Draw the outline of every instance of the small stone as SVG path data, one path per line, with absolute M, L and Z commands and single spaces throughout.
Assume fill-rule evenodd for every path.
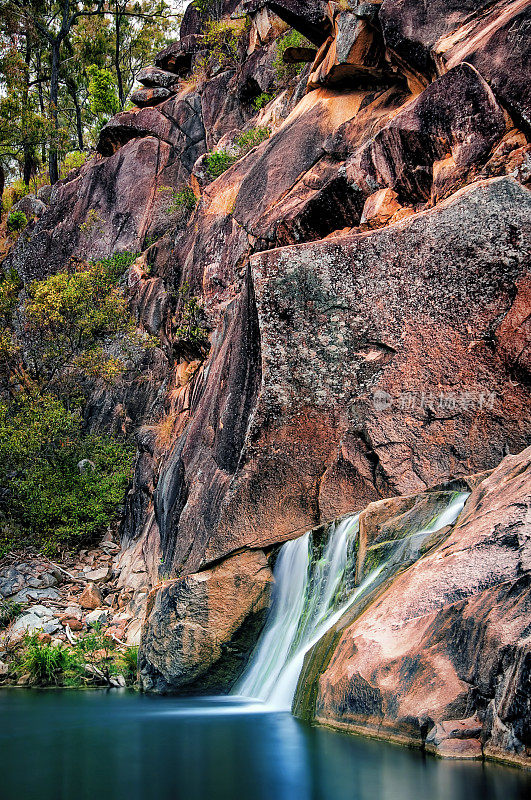
M 377 191 L 369 196 L 365 202 L 361 218 L 361 224 L 367 224 L 371 227 L 378 227 L 387 223 L 401 207 L 397 200 L 397 193 L 388 188 Z
M 89 459 L 85 458 L 80 461 L 77 466 L 80 474 L 85 474 L 89 472 L 94 472 L 96 468 L 95 463 Z
M 9 668 L 7 664 L 5 662 L 1 661 L 0 662 L 0 678 L 4 678 L 8 676 L 9 672 Z
M 85 577 L 90 581 L 94 583 L 101 583 L 107 580 L 109 576 L 109 570 L 108 566 L 104 566 L 94 570 L 89 571 L 85 573 Z
M 96 585 L 92 583 L 88 583 L 80 596 L 79 601 L 80 606 L 85 609 L 96 609 L 102 604 L 102 597 L 100 591 Z
M 104 624 L 107 620 L 109 615 L 109 611 L 105 609 L 96 609 L 90 613 L 85 616 L 85 622 L 91 627 L 98 624 Z

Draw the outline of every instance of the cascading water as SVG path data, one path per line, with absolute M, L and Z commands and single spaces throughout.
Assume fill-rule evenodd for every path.
M 465 503 L 468 493 L 456 492 L 452 496 L 447 506 L 424 527 L 391 543 L 390 551 L 382 562 L 366 575 L 358 587 L 354 587 L 354 580 L 359 513 L 331 524 L 328 528 L 328 540 L 324 547 L 313 541 L 312 531 L 297 539 L 287 542 L 281 548 L 274 571 L 275 585 L 269 616 L 246 671 L 234 689 L 233 694 L 261 700 L 276 709 L 290 709 L 305 655 L 328 630 L 352 607 L 402 566 L 418 558 L 423 542 L 435 532 L 455 522 Z

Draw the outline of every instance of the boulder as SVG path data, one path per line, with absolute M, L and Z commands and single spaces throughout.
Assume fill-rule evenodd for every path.
M 374 228 L 387 224 L 401 207 L 397 200 L 397 193 L 388 188 L 382 189 L 369 196 L 365 202 L 360 220 L 360 224 L 367 224 L 369 227 Z
M 153 88 L 145 88 L 134 91 L 131 96 L 131 101 L 136 105 L 140 107 L 150 106 L 154 106 L 169 98 L 172 94 L 168 89 L 161 87 L 155 87 Z
M 80 606 L 84 609 L 96 609 L 102 604 L 102 597 L 99 589 L 94 583 L 87 583 L 79 599 Z
M 156 55 L 155 60 L 156 67 L 178 76 L 184 75 L 192 68 L 193 55 L 205 47 L 204 41 L 204 37 L 198 33 L 184 35 L 177 41 L 172 43 L 167 47 Z M 190 5 L 187 10 L 194 8 Z
M 329 659 L 317 682 L 315 709 L 308 715 L 320 722 L 391 739 L 426 745 L 442 757 L 479 758 L 483 752 L 517 762 L 531 757 L 531 713 L 528 702 L 529 660 L 529 615 L 531 611 L 531 541 L 528 522 L 531 509 L 531 447 L 516 456 L 509 456 L 473 490 L 457 523 L 444 544 L 394 579 L 391 585 L 353 622 L 346 617 L 336 625 L 334 642 L 328 641 Z M 316 658 L 319 643 L 308 659 Z
M 37 193 L 37 199 L 44 203 L 44 204 L 48 205 L 51 197 L 52 189 L 51 185 L 47 184 L 40 187 Z
M 475 66 L 492 88 L 499 100 L 509 107 L 512 114 L 529 128 L 531 121 L 531 89 L 527 69 L 531 56 L 531 39 L 529 32 L 531 9 L 527 0 L 492 2 L 488 0 L 472 0 L 464 5 L 456 0 L 437 0 L 428 4 L 420 0 L 384 0 L 379 15 L 386 46 L 394 53 L 401 67 L 429 80 L 464 61 Z
M 266 557 L 261 550 L 232 556 L 209 570 L 171 581 L 153 590 L 149 598 L 138 661 L 141 686 L 146 690 L 162 693 L 175 692 L 227 692 L 240 675 L 261 629 L 270 600 L 272 577 Z
M 103 566 L 96 569 L 86 572 L 84 577 L 92 583 L 96 584 L 100 584 L 105 582 L 109 577 L 111 572 L 109 566 Z
M 40 217 L 46 210 L 46 204 L 32 195 L 27 195 L 17 202 L 13 207 L 12 211 L 20 211 L 25 214 L 28 221 L 36 217 Z
M 434 162 L 450 154 L 457 167 L 465 169 L 485 160 L 492 147 L 505 134 L 506 124 L 503 112 L 487 84 L 471 66 L 464 64 L 456 67 L 433 83 L 386 124 L 380 131 L 349 158 L 346 169 L 349 180 L 369 195 L 379 188 L 389 187 L 397 193 L 402 202 L 412 203 L 428 199 L 431 192 Z
M 96 625 L 103 625 L 108 621 L 109 617 L 109 609 L 95 609 L 85 616 L 85 620 L 86 624 L 90 627 L 94 627 Z
M 145 67 L 137 74 L 137 81 L 147 87 L 160 87 L 168 90 L 174 88 L 178 80 L 175 74 L 173 73 L 157 67 Z
M 381 79 L 388 73 L 389 69 L 384 57 L 383 39 L 379 30 L 368 22 L 350 11 L 341 11 L 335 15 L 333 23 L 333 35 L 323 46 L 317 56 L 308 79 L 308 88 L 315 88 L 320 85 L 348 84 L 364 78 Z
M 289 25 L 294 28 L 319 47 L 324 42 L 331 31 L 331 13 L 329 4 L 321 0 L 243 0 L 239 6 L 242 12 L 252 16 L 265 6 Z

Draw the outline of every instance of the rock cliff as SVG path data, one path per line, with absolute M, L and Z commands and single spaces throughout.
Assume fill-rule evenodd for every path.
M 180 35 L 141 75 L 133 109 L 119 113 L 102 129 L 96 155 L 54 187 L 47 211 L 32 223 L 7 259 L 26 283 L 65 267 L 71 257 L 96 257 L 127 249 L 141 253 L 129 273 L 130 300 L 139 327 L 159 338 L 140 376 L 94 391 L 86 424 L 119 428 L 135 434 L 139 451 L 122 529 L 119 585 L 139 594 L 150 588 L 140 661 L 143 686 L 157 691 L 225 689 L 243 667 L 269 603 L 271 576 L 268 564 L 278 544 L 383 498 L 414 494 L 494 468 L 529 445 L 531 163 L 529 74 L 529 4 L 522 2 L 419 3 L 413 0 L 335 4 L 309 0 L 226 0 L 224 24 L 237 32 L 237 53 L 229 63 L 211 54 L 202 16 L 189 5 Z M 526 759 L 530 748 L 527 555 L 529 472 L 524 456 L 508 460 L 475 490 L 450 540 L 395 581 L 380 600 L 343 632 L 320 678 L 314 708 L 304 712 L 320 721 L 400 737 L 407 718 L 408 737 L 427 744 L 448 754 L 464 736 L 444 733 L 455 719 L 486 754 Z M 281 46 L 289 25 L 308 38 L 297 46 Z M 484 561 L 480 573 L 466 566 L 471 556 Z M 216 175 L 212 153 L 229 168 Z M 463 720 L 477 713 L 483 718 L 467 726 Z

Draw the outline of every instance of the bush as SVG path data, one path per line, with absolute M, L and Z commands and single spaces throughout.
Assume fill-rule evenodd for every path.
M 288 64 L 284 62 L 283 57 L 286 50 L 291 47 L 313 47 L 312 43 L 297 31 L 292 30 L 277 40 L 277 54 L 273 64 L 277 79 L 280 84 L 286 83 L 301 72 L 305 65 L 304 63 L 298 64 Z
M 4 629 L 19 616 L 23 608 L 22 604 L 14 601 L 6 600 L 2 600 L 0 603 L 0 630 Z
M 16 232 L 20 231 L 27 226 L 28 222 L 26 215 L 20 210 L 15 210 L 10 213 L 7 219 L 7 227 L 8 231 L 12 232 Z
M 180 300 L 177 315 L 178 321 L 178 325 L 175 331 L 175 339 L 182 345 L 195 349 L 200 353 L 208 346 L 208 331 L 204 324 L 204 313 L 200 301 L 192 294 L 189 285 L 186 281 L 179 290 L 179 296 Z
M 172 202 L 167 209 L 168 214 L 178 210 L 183 210 L 189 215 L 194 209 L 197 203 L 197 199 L 191 187 L 189 186 L 185 186 L 180 190 L 172 193 Z
M 252 100 L 252 105 L 255 110 L 258 111 L 265 107 L 269 102 L 273 99 L 274 95 L 263 92 Z
M 217 178 L 233 165 L 237 159 L 237 155 L 221 150 L 219 151 L 210 152 L 207 156 L 206 161 L 208 172 L 213 179 Z
M 130 685 L 136 683 L 138 670 L 138 646 L 130 646 L 120 655 L 119 666 L 125 679 L 127 684 Z
M 64 178 L 72 170 L 81 167 L 85 162 L 87 158 L 87 154 L 82 151 L 71 151 L 65 155 L 61 165 L 60 172 L 61 178 Z
M 244 155 L 262 142 L 268 139 L 270 135 L 270 130 L 266 127 L 257 127 L 239 135 L 235 140 L 235 144 L 238 149 L 238 158 Z
M 79 670 L 79 663 L 75 651 L 60 644 L 52 645 L 39 641 L 37 633 L 24 638 L 24 649 L 17 670 L 20 674 L 29 674 L 31 683 L 41 686 L 62 686 L 66 671 Z
M 9 405 L 0 402 L 0 481 L 5 490 L 2 503 L 4 513 L 25 532 L 26 542 L 33 542 L 48 553 L 55 553 L 66 547 L 87 545 L 105 531 L 123 500 L 131 477 L 133 454 L 132 446 L 109 436 L 84 435 L 82 431 L 80 413 L 69 411 L 61 400 L 50 395 L 30 396 L 24 394 Z M 95 470 L 80 473 L 77 463 L 88 457 L 95 465 Z M 12 546 L 7 536 L 0 544 L 0 555 Z

